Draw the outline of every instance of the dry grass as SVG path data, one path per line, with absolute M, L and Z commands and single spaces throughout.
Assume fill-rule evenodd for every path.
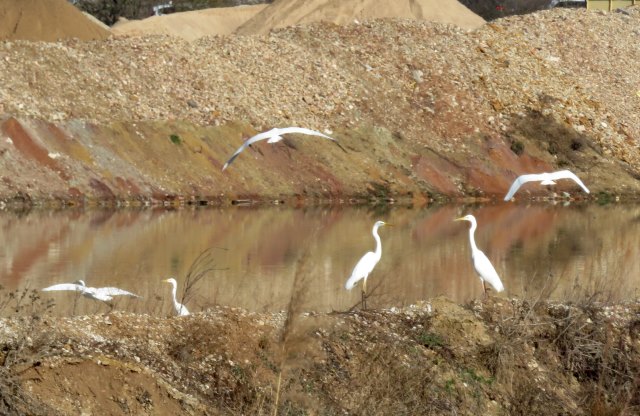
M 14 369 L 35 367 L 39 365 L 38 358 L 45 353 L 51 343 L 52 335 L 50 331 L 43 331 L 41 326 L 42 320 L 50 312 L 54 305 L 53 300 L 43 300 L 38 291 L 26 288 L 20 290 L 7 292 L 0 285 L 0 315 L 16 317 L 21 322 L 18 331 L 10 337 L 0 341 L 0 414 L 9 416 L 29 414 L 34 415 L 57 415 L 55 411 L 20 388 L 19 375 Z
M 512 414 L 531 414 L 548 415 L 586 413 L 597 415 L 624 414 L 634 414 L 640 410 L 640 391 L 637 376 L 640 370 L 639 352 L 630 335 L 637 332 L 636 324 L 630 323 L 628 327 L 618 327 L 602 313 L 603 307 L 595 303 L 592 297 L 575 306 L 540 302 L 513 301 L 512 314 L 496 319 L 495 311 L 487 311 L 485 319 L 491 316 L 492 324 L 500 334 L 493 345 L 483 352 L 487 366 L 500 384 L 504 385 L 510 399 Z

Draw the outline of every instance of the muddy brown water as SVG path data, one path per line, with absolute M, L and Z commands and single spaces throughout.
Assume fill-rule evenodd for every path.
M 286 309 L 296 286 L 296 303 L 301 309 L 318 311 L 347 310 L 361 298 L 359 286 L 349 293 L 343 286 L 358 258 L 376 246 L 370 229 L 378 218 L 395 224 L 380 230 L 384 256 L 368 280 L 369 308 L 401 306 L 442 295 L 462 303 L 483 295 L 481 285 L 471 266 L 467 223 L 451 221 L 462 214 L 472 213 L 478 218 L 477 244 L 490 258 L 505 284 L 507 296 L 578 301 L 596 295 L 599 300 L 614 301 L 636 299 L 640 294 L 640 206 L 621 205 L 499 204 L 483 206 L 438 206 L 425 209 L 387 208 L 296 209 L 236 207 L 228 209 L 81 211 L 37 211 L 24 214 L 0 212 L 0 284 L 4 287 L 0 301 L 3 316 L 14 312 L 4 301 L 9 292 L 25 289 L 40 289 L 53 284 L 83 279 L 91 287 L 116 286 L 142 295 L 142 299 L 119 298 L 116 309 L 162 315 L 171 314 L 169 287 L 160 279 L 177 276 L 181 288 L 190 265 L 205 249 L 210 249 L 212 271 L 196 284 L 187 303 L 192 312 L 215 305 L 237 306 L 254 311 L 276 311 Z M 54 300 L 53 314 L 60 315 L 107 312 L 107 306 L 69 292 L 40 292 L 41 298 Z M 309 273 L 297 273 L 302 267 Z

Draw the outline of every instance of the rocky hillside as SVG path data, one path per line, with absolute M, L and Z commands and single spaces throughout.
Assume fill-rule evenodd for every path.
M 595 194 L 637 195 L 640 188 L 640 114 L 637 110 L 640 101 L 637 38 L 640 28 L 640 8 L 611 13 L 558 9 L 495 21 L 470 33 L 447 25 L 405 20 L 376 20 L 341 26 L 323 23 L 280 30 L 265 36 L 212 37 L 189 43 L 168 37 L 125 38 L 91 42 L 38 43 L 0 42 L 0 111 L 3 115 L 0 145 L 2 176 L 0 194 L 5 200 L 96 199 L 121 200 L 183 198 L 206 201 L 245 198 L 330 198 L 407 196 L 413 198 L 483 196 L 500 198 L 518 173 L 568 168 L 582 177 Z M 241 155 L 229 171 L 223 174 L 219 168 L 244 139 L 262 129 L 295 124 L 333 133 L 347 150 L 297 137 L 277 146 L 259 145 Z M 572 184 L 559 189 L 573 192 Z

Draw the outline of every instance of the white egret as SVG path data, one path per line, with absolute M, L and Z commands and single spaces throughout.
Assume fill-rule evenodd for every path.
M 336 139 L 322 133 L 310 129 L 298 127 L 287 127 L 283 128 L 277 128 L 264 132 L 258 134 L 246 140 L 236 151 L 223 166 L 222 171 L 224 171 L 235 159 L 238 155 L 250 145 L 259 141 L 267 139 L 267 143 L 273 144 L 281 141 L 284 134 L 290 134 L 294 133 L 317 136 L 333 141 L 344 150 L 339 144 Z
M 535 181 L 540 181 L 541 185 L 556 185 L 556 180 L 563 179 L 572 179 L 587 193 L 591 193 L 583 183 L 575 174 L 568 170 L 555 171 L 557 172 L 534 174 L 525 174 L 518 177 L 513 183 L 504 199 L 505 201 L 509 201 L 522 185 L 528 182 Z
M 495 269 L 485 254 L 477 248 L 474 237 L 474 234 L 477 227 L 477 223 L 475 217 L 469 214 L 463 217 L 455 219 L 454 221 L 469 221 L 471 225 L 469 232 L 469 238 L 472 254 L 472 260 L 475 271 L 479 276 L 482 283 L 485 296 L 487 292 L 486 283 L 487 282 L 498 292 L 504 291 L 504 287 Z
M 140 296 L 125 290 L 114 287 L 105 287 L 99 288 L 87 287 L 83 280 L 78 280 L 73 283 L 66 283 L 58 284 L 44 288 L 42 291 L 73 291 L 80 292 L 83 296 L 106 303 L 113 308 L 113 306 L 109 303 L 113 298 L 115 296 L 129 296 L 138 298 L 142 298 Z
M 347 290 L 351 290 L 360 280 L 363 280 L 362 293 L 362 300 L 363 308 L 366 309 L 366 284 L 368 276 L 372 271 L 381 258 L 382 252 L 381 240 L 378 234 L 378 229 L 383 226 L 389 226 L 393 225 L 383 221 L 377 221 L 372 228 L 372 233 L 376 243 L 376 247 L 375 252 L 367 252 L 358 262 L 354 268 L 351 275 L 347 281 L 345 287 Z
M 175 310 L 178 316 L 186 316 L 190 314 L 187 308 L 182 304 L 178 302 L 176 298 L 177 288 L 177 281 L 173 278 L 169 278 L 161 281 L 172 285 L 172 298 Z

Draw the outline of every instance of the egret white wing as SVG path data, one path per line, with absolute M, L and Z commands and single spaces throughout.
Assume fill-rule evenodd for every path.
M 473 261 L 474 267 L 480 278 L 488 283 L 498 292 L 504 291 L 504 287 L 499 276 L 497 272 L 488 258 L 482 251 L 478 250 L 473 257 Z
M 130 296 L 139 298 L 142 297 L 138 295 L 128 291 L 119 288 L 113 287 L 105 287 L 101 288 L 97 288 L 96 291 L 102 294 L 109 296 Z
M 560 171 L 554 172 L 548 175 L 554 180 L 561 179 L 571 179 L 577 183 L 586 193 L 590 193 L 589 189 L 587 188 L 577 175 L 576 175 L 572 172 L 568 170 L 564 170 Z
M 365 277 L 370 273 L 377 262 L 377 260 L 374 252 L 367 252 L 358 262 L 354 268 L 351 275 L 345 285 L 346 290 L 351 290 L 355 286 L 357 282 L 361 280 Z
M 63 284 L 58 284 L 47 287 L 42 289 L 42 291 L 81 291 L 85 291 L 85 286 L 73 283 L 61 283 Z
M 322 133 L 317 131 L 305 128 L 295 127 L 288 127 L 286 128 L 278 129 L 280 134 L 298 133 L 301 134 L 312 135 L 322 137 L 332 141 L 344 152 L 347 153 L 346 149 L 342 146 L 338 140 Z
M 177 303 L 176 307 L 176 311 L 179 317 L 180 316 L 186 316 L 190 315 L 190 313 L 187 308 L 183 304 Z
M 287 127 L 285 128 L 277 129 L 280 135 L 293 133 L 310 135 L 322 137 L 336 142 L 336 139 L 317 131 L 306 128 L 296 127 Z
M 250 145 L 258 141 L 267 139 L 276 135 L 278 135 L 277 129 L 273 129 L 268 131 L 260 133 L 246 140 L 236 151 L 228 160 L 222 168 L 223 172 L 239 155 L 243 151 Z
M 542 180 L 544 174 L 524 174 L 515 179 L 510 188 L 507 194 L 504 199 L 505 201 L 509 201 L 523 184 L 529 182 Z

